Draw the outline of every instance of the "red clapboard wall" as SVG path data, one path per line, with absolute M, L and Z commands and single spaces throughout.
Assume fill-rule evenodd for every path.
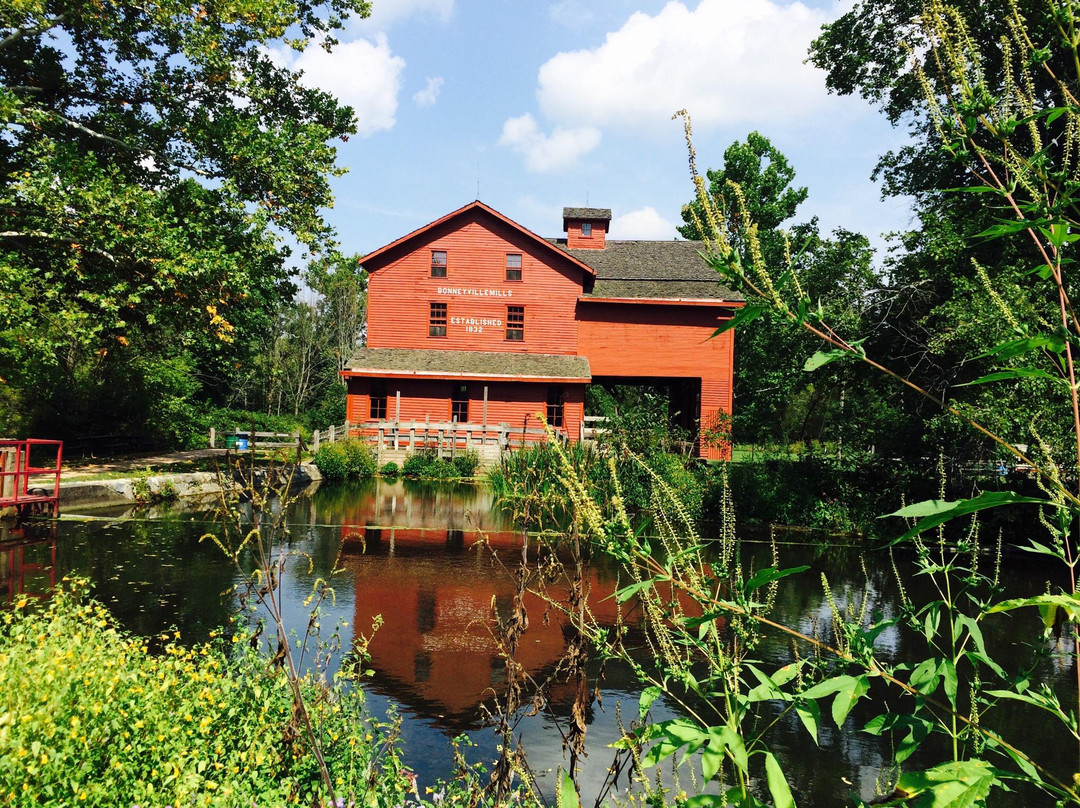
M 468 423 L 479 424 L 484 422 L 484 386 L 488 388 L 487 423 L 490 427 L 505 423 L 518 430 L 527 422 L 528 428 L 538 428 L 537 414 L 545 413 L 549 384 L 545 382 L 504 382 L 485 380 L 439 380 L 384 377 L 387 395 L 387 418 L 391 420 L 412 421 L 451 421 L 450 397 L 453 383 L 468 384 L 469 400 Z M 352 424 L 370 421 L 370 378 L 354 377 L 348 380 L 348 419 Z M 564 395 L 564 428 L 570 436 L 578 436 L 584 414 L 584 388 L 581 384 L 561 385 Z M 400 419 L 397 406 L 400 392 Z
M 500 351 L 571 355 L 578 353 L 577 326 L 572 314 L 583 283 L 583 269 L 550 247 L 475 208 L 423 234 L 369 277 L 368 347 L 409 349 Z M 524 341 L 506 339 L 507 306 L 525 307 Z M 447 304 L 446 337 L 429 337 L 430 303 Z M 506 279 L 507 255 L 521 255 L 521 281 Z M 446 277 L 432 277 L 432 251 L 446 252 Z

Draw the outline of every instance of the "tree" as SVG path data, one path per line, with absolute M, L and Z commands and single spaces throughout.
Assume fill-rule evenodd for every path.
M 828 87 L 839 94 L 858 94 L 877 105 L 893 124 L 908 126 L 912 142 L 881 157 L 875 175 L 883 181 L 883 194 L 911 197 L 916 215 L 913 229 L 893 236 L 895 247 L 885 265 L 888 282 L 876 297 L 875 328 L 866 348 L 894 369 L 1003 434 L 1022 437 L 1033 419 L 1040 420 L 1047 438 L 1064 426 L 1043 406 L 1050 398 L 1046 382 L 1028 378 L 1005 388 L 967 387 L 963 385 L 986 374 L 994 361 L 985 350 L 1013 336 L 1013 322 L 1035 323 L 1054 314 L 1030 298 L 1024 278 L 1030 270 L 1030 256 L 1017 240 L 991 240 L 982 236 L 1010 212 L 987 204 L 979 194 L 958 194 L 948 190 L 978 185 L 979 156 L 954 135 L 942 142 L 938 109 L 947 108 L 959 89 L 955 76 L 933 64 L 924 73 L 915 54 L 925 54 L 934 60 L 935 16 L 946 11 L 965 27 L 966 44 L 957 51 L 978 57 L 976 85 L 982 95 L 968 106 L 968 114 L 979 118 L 1019 80 L 1011 49 L 1000 46 L 1020 30 L 1035 44 L 1036 62 L 1047 69 L 1028 72 L 1029 106 L 1048 108 L 1057 85 L 1052 77 L 1072 74 L 1067 49 L 1042 46 L 1062 39 L 1070 10 L 1037 0 L 996 4 L 961 1 L 925 4 L 922 0 L 864 0 L 825 28 L 810 50 L 810 61 L 826 71 Z M 945 446 L 953 456 L 984 454 L 989 445 L 975 433 L 961 428 L 924 399 L 907 395 L 910 411 L 919 416 L 921 427 L 907 442 L 924 450 Z M 1058 164 L 1069 147 L 1063 117 L 1046 133 L 1044 157 L 1048 165 Z M 1017 110 L 1012 126 L 1024 115 Z
M 364 0 L 293 0 L 272 4 L 246 0 L 223 4 L 194 5 L 159 0 L 137 5 L 114 0 L 33 0 L 0 9 L 0 383 L 19 392 L 13 397 L 24 417 L 0 414 L 0 426 L 28 427 L 28 421 L 63 431 L 75 425 L 49 420 L 47 395 L 64 388 L 92 411 L 93 390 L 121 366 L 134 373 L 153 355 L 186 353 L 192 365 L 219 373 L 250 356 L 250 344 L 293 290 L 280 237 L 286 234 L 309 251 L 331 248 L 334 234 L 320 213 L 332 200 L 328 178 L 338 173 L 332 141 L 356 131 L 352 112 L 324 92 L 302 87 L 298 75 L 273 63 L 269 48 L 280 45 L 299 50 L 314 44 L 330 49 L 348 14 L 367 14 Z
M 839 229 L 829 239 L 821 236 L 816 220 L 791 226 L 788 233 L 780 228 L 796 216 L 798 206 L 808 198 L 808 188 L 794 186 L 795 171 L 785 156 L 763 135 L 752 131 L 744 142 L 735 142 L 725 150 L 723 168 L 707 171 L 709 196 L 724 215 L 725 236 L 742 252 L 749 248 L 742 235 L 740 221 L 744 214 L 756 225 L 762 251 L 770 265 L 780 265 L 789 249 L 796 253 L 793 268 L 808 295 L 835 319 L 857 327 L 877 279 L 872 266 L 873 253 L 865 236 Z M 850 368 L 835 368 L 811 380 L 800 368 L 816 346 L 806 335 L 764 318 L 736 329 L 735 401 L 734 434 L 736 441 L 756 443 L 842 439 L 844 428 L 839 416 L 847 390 L 858 386 L 845 378 Z M 704 207 L 696 200 L 683 207 L 681 234 L 690 239 L 701 238 Z M 877 411 L 881 405 L 862 407 L 860 412 Z M 866 442 L 865 422 L 858 434 Z

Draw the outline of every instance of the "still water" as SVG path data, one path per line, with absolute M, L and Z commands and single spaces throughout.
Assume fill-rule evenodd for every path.
M 369 645 L 373 675 L 363 683 L 372 711 L 400 716 L 407 759 L 425 785 L 451 773 L 451 738 L 467 732 L 473 741 L 470 758 L 492 761 L 497 742 L 484 708 L 501 689 L 505 670 L 493 633 L 493 614 L 508 615 L 516 588 L 513 570 L 522 557 L 522 540 L 484 487 L 374 481 L 321 487 L 297 500 L 287 515 L 291 557 L 284 591 L 291 624 L 302 628 L 308 617 L 302 604 L 317 577 L 332 577 L 336 600 L 324 612 L 325 633 L 337 624 L 346 648 L 356 634 L 369 635 L 376 614 L 384 621 Z M 41 593 L 69 573 L 89 577 L 99 598 L 129 630 L 149 637 L 175 627 L 187 643 L 200 642 L 235 614 L 237 574 L 214 544 L 199 538 L 216 527 L 205 512 L 176 509 L 150 512 L 88 510 L 91 519 L 32 529 L 0 546 L 0 594 Z M 860 546 L 820 545 L 798 533 L 780 537 L 781 567 L 809 564 L 812 570 L 781 584 L 772 618 L 810 633 L 829 625 L 831 610 L 822 593 L 821 574 L 826 574 L 836 602 L 876 617 L 896 615 L 900 596 L 888 554 Z M 794 716 L 784 716 L 772 731 L 772 749 L 780 754 L 797 800 L 803 805 L 849 805 L 851 794 L 872 798 L 891 758 L 887 741 L 856 731 L 877 712 L 863 700 L 840 732 L 824 717 L 818 748 Z M 602 698 L 590 704 L 582 791 L 587 805 L 600 792 L 619 732 L 619 715 L 626 724 L 637 715 L 638 685 L 626 668 L 608 663 L 600 686 Z M 554 769 L 566 763 L 561 749 L 573 697 L 570 685 L 554 686 L 545 710 L 519 723 L 522 745 L 545 793 L 554 793 Z M 1018 614 L 985 638 L 997 658 L 1025 659 L 1046 652 L 1037 676 L 1075 695 L 1075 673 L 1068 649 L 1051 638 L 1032 650 L 1022 643 L 1040 636 L 1035 614 Z M 563 621 L 537 597 L 526 597 L 530 626 L 519 647 L 518 662 L 539 682 L 554 673 L 565 648 Z M 1076 747 L 1053 729 L 1029 725 L 1030 713 L 1004 714 L 998 726 L 1054 772 L 1077 771 Z M 1039 594 L 1055 576 L 1033 556 L 1007 555 L 1002 573 L 1010 597 Z M 594 560 L 587 573 L 593 612 L 601 623 L 615 624 L 616 569 Z M 923 653 L 910 634 L 892 630 L 878 638 L 883 657 L 900 660 Z M 767 668 L 791 659 L 790 641 L 768 637 L 754 652 Z M 771 546 L 744 540 L 743 568 L 771 567 Z M 926 578 L 912 575 L 909 560 L 897 559 L 907 590 L 917 600 L 925 594 Z M 652 707 L 655 720 L 676 716 L 675 706 L 658 702 Z M 624 616 L 633 628 L 634 612 Z M 680 786 L 693 792 L 688 778 Z

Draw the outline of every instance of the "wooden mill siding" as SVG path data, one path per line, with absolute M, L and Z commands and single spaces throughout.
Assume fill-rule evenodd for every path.
M 544 240 L 477 201 L 368 255 L 362 263 L 369 272 L 368 346 L 357 354 L 357 365 L 348 371 L 348 420 L 355 425 L 370 421 L 371 379 L 379 379 L 386 389 L 386 421 L 447 423 L 452 417 L 451 396 L 457 385 L 467 384 L 469 424 L 536 428 L 538 414 L 546 414 L 549 393 L 554 384 L 563 392 L 563 429 L 570 440 L 577 440 L 584 419 L 584 384 L 596 377 L 668 384 L 679 392 L 681 412 L 691 413 L 704 430 L 714 430 L 732 411 L 733 332 L 711 337 L 742 303 L 738 295 L 717 286 L 699 265 L 692 245 L 681 242 L 607 242 L 610 209 L 564 208 L 565 243 Z M 507 339 L 508 306 L 524 307 L 524 339 Z M 445 304 L 445 335 L 430 335 L 432 304 Z M 698 444 L 699 456 L 715 459 L 729 456 L 730 446 Z M 521 255 L 520 280 L 507 280 L 507 255 Z M 433 250 L 445 255 L 445 277 L 432 277 Z M 583 221 L 593 226 L 590 238 L 580 235 Z M 566 362 L 578 366 L 573 373 L 558 371 Z
M 714 424 L 718 413 L 731 414 L 734 351 L 733 330 L 713 338 L 714 330 L 732 315 L 730 310 L 709 306 L 684 306 L 620 303 L 599 303 L 582 301 L 578 310 L 580 352 L 588 357 L 593 377 L 701 378 L 701 403 L 698 421 L 705 429 Z M 729 452 L 726 446 L 699 447 L 699 454 L 708 459 L 723 459 Z
M 389 378 L 385 380 L 387 396 L 386 420 L 446 422 L 451 418 L 450 394 L 453 384 L 463 383 L 468 386 L 469 402 L 468 422 L 475 424 L 484 423 L 484 387 L 488 387 L 487 425 L 509 424 L 513 429 L 521 429 L 525 423 L 532 429 L 539 427 L 538 414 L 545 414 L 549 385 L 545 383 L 471 380 L 462 382 L 436 379 Z M 348 419 L 353 425 L 370 421 L 370 378 L 355 377 L 348 380 Z M 565 397 L 563 430 L 574 439 L 579 435 L 584 413 L 584 384 L 562 384 Z M 400 418 L 397 412 L 397 393 L 401 395 Z
M 583 283 L 582 270 L 545 245 L 475 211 L 472 215 L 444 225 L 409 246 L 409 250 L 370 275 L 369 288 L 368 346 L 374 348 L 392 347 L 437 350 L 472 350 L 577 355 L 577 329 L 572 313 Z M 507 306 L 525 306 L 524 341 L 506 339 Z M 429 315 L 432 302 L 447 304 L 446 337 L 429 337 Z M 506 281 L 506 255 L 513 253 L 522 255 L 522 281 Z M 431 250 L 445 251 L 447 260 L 446 278 L 431 278 Z M 469 323 L 475 320 L 498 321 L 498 325 Z

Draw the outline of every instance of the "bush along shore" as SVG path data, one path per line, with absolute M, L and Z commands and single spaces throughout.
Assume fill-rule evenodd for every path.
M 436 449 L 422 449 L 409 456 L 401 467 L 391 461 L 378 468 L 375 454 L 364 441 L 352 439 L 339 442 L 323 444 L 313 458 L 313 462 L 326 479 L 335 480 L 350 478 L 365 479 L 379 474 L 390 479 L 402 476 L 413 478 L 440 480 L 470 478 L 474 477 L 480 464 L 480 458 L 477 452 L 470 450 L 456 452 L 452 457 L 440 457 Z

